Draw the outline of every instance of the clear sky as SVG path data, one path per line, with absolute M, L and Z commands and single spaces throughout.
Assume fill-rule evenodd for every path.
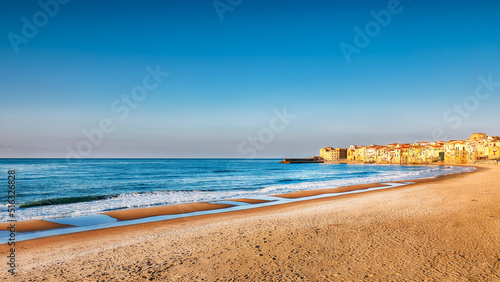
M 428 1 L 422 0 L 378 1 L 296 1 L 218 0 L 138 1 L 45 0 L 39 1 L 7 0 L 0 3 L 0 157 L 257 157 L 305 157 L 319 154 L 319 148 L 327 146 L 344 147 L 354 144 L 360 145 L 440 139 L 463 139 L 474 131 L 500 136 L 500 1 Z

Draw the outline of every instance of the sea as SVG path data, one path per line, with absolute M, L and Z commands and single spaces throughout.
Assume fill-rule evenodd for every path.
M 253 198 L 302 190 L 308 190 L 368 183 L 434 177 L 446 174 L 470 171 L 474 168 L 442 165 L 422 166 L 330 164 L 311 163 L 307 164 L 280 164 L 278 159 L 71 159 L 0 159 L 0 174 L 4 173 L 5 189 L 0 190 L 0 222 L 6 222 L 9 215 L 7 211 L 8 198 L 7 187 L 9 170 L 15 170 L 16 200 L 16 220 L 44 219 L 90 215 L 105 211 L 142 207 L 198 202 L 212 202 L 235 198 Z

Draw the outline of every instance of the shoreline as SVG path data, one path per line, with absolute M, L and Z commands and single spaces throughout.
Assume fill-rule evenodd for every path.
M 286 208 L 297 204 L 314 202 L 333 201 L 350 197 L 362 197 L 367 194 L 372 193 L 379 193 L 385 189 L 369 191 L 357 194 L 349 194 L 313 199 L 308 199 L 300 201 L 287 203 L 287 202 L 272 206 L 257 207 L 245 210 L 230 211 L 214 214 L 198 215 L 182 218 L 177 218 L 151 222 L 133 224 L 124 226 L 116 226 L 72 233 L 49 236 L 33 239 L 24 240 L 23 242 L 36 241 L 42 241 L 56 237 L 74 237 L 75 235 L 83 233 L 91 236 L 103 230 L 118 229 L 132 229 L 144 225 L 168 224 L 186 221 L 195 221 L 207 217 L 217 217 L 232 213 L 243 214 L 252 214 L 252 212 L 258 213 L 262 210 L 270 211 L 281 207 Z M 171 213 L 171 206 L 175 210 L 180 209 L 176 206 L 183 206 L 188 205 L 187 212 L 206 210 L 210 209 L 198 208 L 198 204 L 215 205 L 202 202 L 195 203 L 153 207 L 124 209 L 105 213 L 112 213 L 119 221 L 121 217 L 123 221 L 158 216 L 158 209 L 168 208 L 164 215 L 176 214 L 176 212 Z M 332 190 L 339 189 L 343 192 L 348 191 L 364 190 L 371 188 L 388 186 L 377 183 L 369 183 L 367 184 L 362 184 L 332 188 L 297 191 L 288 193 L 274 195 L 274 196 L 293 199 L 317 195 L 327 194 L 332 192 Z M 410 183 L 406 185 L 391 187 L 391 190 L 402 189 L 424 183 L 436 183 L 459 177 L 468 174 L 476 173 L 488 169 L 487 167 L 475 167 L 474 171 L 440 175 L 435 177 L 406 180 L 400 180 L 385 182 L 384 183 Z M 52 226 L 58 226 L 62 228 L 74 227 L 71 225 L 59 224 L 42 220 L 17 221 L 16 224 L 23 223 L 21 229 L 29 230 L 28 232 L 48 230 Z M 7 242 L 0 245 L 0 255 L 7 254 Z M 230 199 L 236 201 L 255 203 L 252 199 Z M 139 210 L 139 217 L 135 218 L 131 215 L 135 210 Z M 3 225 L 8 226 L 8 223 L 1 223 L 0 227 L 3 228 Z M 228 205 L 219 204 L 223 207 Z M 31 224 L 31 227 L 26 226 Z
M 172 280 L 230 278 L 279 280 L 276 275 L 291 280 L 298 275 L 308 280 L 328 279 L 343 280 L 419 278 L 428 277 L 457 280 L 474 277 L 483 280 L 500 279 L 499 246 L 500 209 L 498 202 L 500 191 L 497 181 L 500 171 L 497 166 L 479 166 L 475 171 L 421 180 L 414 184 L 390 189 L 311 200 L 212 215 L 205 215 L 49 237 L 19 242 L 19 252 L 25 258 L 19 268 L 19 279 L 43 279 L 54 280 L 68 278 L 86 280 L 127 277 L 131 279 L 160 278 Z M 5 243 L 0 252 L 5 254 Z
M 357 191 L 361 193 L 368 193 L 367 189 L 383 187 L 392 189 L 397 188 L 383 183 L 411 183 L 406 185 L 410 185 L 424 181 L 433 181 L 442 177 L 460 175 L 468 172 L 460 172 L 451 174 L 439 175 L 434 177 L 403 180 L 385 181 L 336 187 L 294 191 L 280 194 L 274 194 L 268 195 L 267 199 L 244 198 L 234 199 L 226 199 L 210 202 L 198 202 L 170 205 L 164 205 L 148 207 L 132 208 L 101 212 L 89 216 L 89 217 L 103 215 L 108 216 L 116 222 L 120 222 L 133 220 L 148 219 L 157 216 L 181 215 L 196 212 L 201 212 L 236 207 L 240 203 L 244 203 L 253 205 L 267 203 L 277 201 L 280 199 L 294 199 L 301 200 L 302 198 L 319 196 L 327 194 L 346 193 Z M 78 222 L 80 218 L 85 218 L 88 216 L 81 216 L 79 217 L 65 217 L 49 219 L 40 219 L 21 221 L 16 222 L 16 231 L 22 234 L 26 233 L 42 231 L 53 231 L 56 233 L 36 238 L 50 237 L 64 235 L 66 230 L 57 235 L 57 230 L 65 229 L 73 227 L 79 227 Z M 71 232 L 67 233 L 69 235 L 81 232 L 97 231 L 104 229 L 122 227 L 113 225 L 89 230 Z M 6 229 L 10 223 L 0 223 L 0 230 Z M 456 166 L 475 167 L 474 173 L 479 168 L 469 165 L 458 165 Z M 330 197 L 327 198 L 341 197 L 345 195 L 333 195 Z M 64 223 L 56 222 L 60 219 L 63 219 Z M 130 223 L 131 225 L 136 224 L 146 224 L 144 223 Z M 301 201 L 308 201 L 312 199 L 304 199 Z M 253 208 L 263 208 L 257 205 Z M 5 244 L 0 244 L 0 254 L 1 252 L 1 246 Z M 286 203 L 276 203 L 281 205 Z M 22 239 L 25 240 L 34 240 L 32 239 Z M 164 219 L 167 221 L 173 219 Z M 192 215 L 195 217 L 200 215 Z

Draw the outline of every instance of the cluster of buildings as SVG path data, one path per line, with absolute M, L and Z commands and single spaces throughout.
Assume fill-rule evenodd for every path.
M 442 141 L 432 142 L 419 142 L 403 144 L 395 143 L 382 146 L 378 145 L 362 146 L 351 145 L 349 148 L 336 148 L 328 147 L 320 150 L 320 156 L 323 160 L 336 162 L 341 161 L 367 163 L 396 164 L 421 164 L 438 163 L 461 164 L 468 164 L 500 159 L 500 137 L 496 136 L 489 136 L 483 133 L 475 133 L 466 140 L 453 140 L 446 142 Z

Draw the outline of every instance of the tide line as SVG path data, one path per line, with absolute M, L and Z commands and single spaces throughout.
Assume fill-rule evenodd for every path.
M 397 183 L 377 183 L 384 186 L 334 193 L 323 194 L 298 198 L 284 198 L 273 196 L 252 197 L 248 199 L 261 200 L 265 202 L 252 204 L 227 200 L 210 202 L 211 203 L 233 205 L 225 208 L 170 215 L 161 215 L 138 219 L 122 221 L 118 221 L 114 218 L 101 214 L 86 216 L 49 219 L 44 219 L 47 221 L 62 224 L 67 224 L 77 226 L 60 229 L 55 229 L 31 232 L 16 234 L 16 241 L 21 241 L 59 235 L 116 227 L 169 220 L 173 219 L 191 217 L 202 215 L 216 214 L 234 211 L 246 210 L 255 208 L 279 205 L 281 204 L 305 201 L 323 198 L 335 197 L 343 195 L 364 193 L 366 192 L 393 188 L 412 184 L 415 182 L 401 182 Z M 9 231 L 0 231 L 0 240 L 6 242 L 9 235 Z

